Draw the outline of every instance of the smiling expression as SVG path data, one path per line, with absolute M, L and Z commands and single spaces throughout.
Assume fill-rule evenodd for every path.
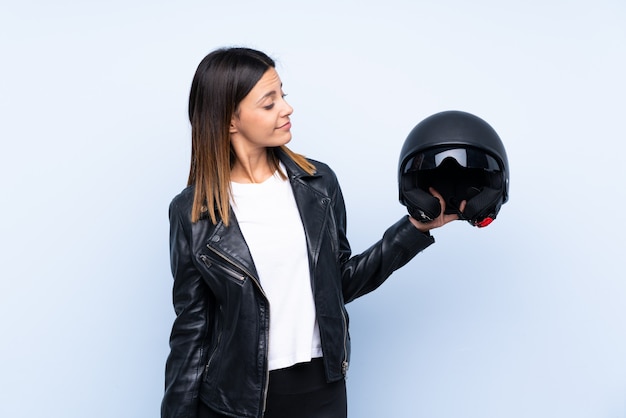
M 270 147 L 274 147 L 286 144 L 291 140 L 291 126 L 290 119 L 293 109 L 284 99 L 285 95 L 282 89 L 282 83 L 278 74 L 274 68 L 269 68 L 245 98 L 241 101 L 235 114 L 232 118 L 230 127 L 231 141 L 235 149 L 247 152 L 253 152 Z

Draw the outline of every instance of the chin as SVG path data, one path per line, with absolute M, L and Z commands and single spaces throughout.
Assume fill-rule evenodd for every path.
M 277 142 L 275 146 L 280 146 L 288 144 L 291 141 L 292 137 L 291 133 L 288 133 L 290 134 L 280 139 L 282 140 L 279 141 L 275 141 Z

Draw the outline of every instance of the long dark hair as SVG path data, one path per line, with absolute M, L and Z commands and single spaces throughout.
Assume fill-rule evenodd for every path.
M 216 224 L 219 217 L 227 226 L 229 221 L 230 173 L 235 158 L 231 147 L 229 128 L 231 120 L 238 110 L 239 105 L 268 69 L 275 67 L 275 61 L 262 52 L 251 48 L 220 48 L 208 54 L 199 64 L 192 82 L 189 100 L 189 117 L 192 129 L 192 139 L 191 160 L 188 185 L 194 185 L 194 199 L 192 209 L 192 221 L 197 222 L 206 210 L 212 222 Z M 285 146 L 279 147 L 302 168 L 311 175 L 316 168 L 301 155 L 292 152 Z M 278 169 L 278 158 L 274 152 L 269 152 L 270 163 Z

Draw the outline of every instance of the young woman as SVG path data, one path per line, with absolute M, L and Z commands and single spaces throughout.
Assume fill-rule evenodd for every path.
M 332 170 L 327 165 L 306 158 L 289 150 L 292 107 L 288 104 L 273 60 L 262 52 L 244 47 L 214 50 L 200 62 L 190 88 L 189 115 L 192 127 L 192 154 L 188 186 L 170 204 L 170 233 L 171 265 L 174 278 L 173 301 L 176 315 L 170 339 L 171 352 L 167 360 L 162 418 L 254 417 L 275 418 L 342 418 L 347 416 L 345 379 L 350 357 L 350 342 L 345 304 L 377 288 L 394 272 L 435 241 L 427 231 L 458 218 L 454 215 L 443 215 L 426 225 L 406 216 L 388 229 L 380 241 L 361 254 L 352 256 L 346 233 L 346 214 L 340 187 Z

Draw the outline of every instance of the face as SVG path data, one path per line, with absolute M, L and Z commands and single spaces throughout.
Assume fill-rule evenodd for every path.
M 250 92 L 241 102 L 236 113 L 232 118 L 230 127 L 231 141 L 237 153 L 244 152 L 252 152 L 286 144 L 291 140 L 291 124 L 289 118 L 294 109 L 284 100 L 285 95 L 282 90 L 282 83 L 277 72 L 274 68 L 269 68 Z

